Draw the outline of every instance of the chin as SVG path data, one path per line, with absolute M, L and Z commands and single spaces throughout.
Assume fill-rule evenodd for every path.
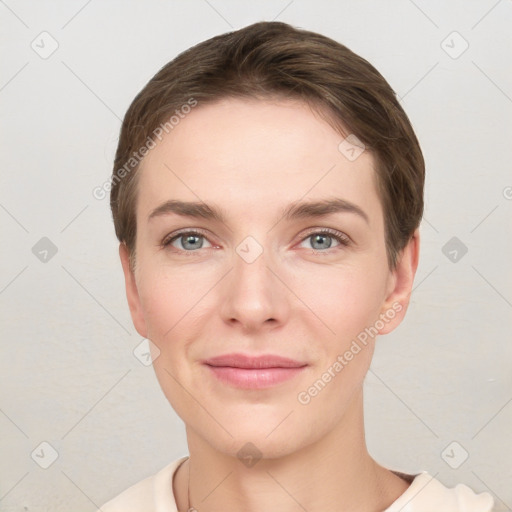
M 254 413 L 250 416 L 232 415 L 228 428 L 230 435 L 220 428 L 212 428 L 211 424 L 200 424 L 198 429 L 193 427 L 194 422 L 188 423 L 203 440 L 208 445 L 217 451 L 231 457 L 239 459 L 244 464 L 244 456 L 251 458 L 265 460 L 279 459 L 291 455 L 312 444 L 324 435 L 324 431 L 315 428 L 294 412 L 283 421 L 289 411 L 284 415 L 281 409 L 277 419 L 275 414 L 270 414 L 265 417 Z
M 247 432 L 239 433 L 229 440 L 209 439 L 205 439 L 214 449 L 231 457 L 239 459 L 240 462 L 250 467 L 252 461 L 261 462 L 259 461 L 278 459 L 285 457 L 294 453 L 301 448 L 300 439 L 294 439 L 289 434 L 270 436 L 274 438 L 272 439 L 262 432 L 254 432 L 253 429 L 248 429 Z

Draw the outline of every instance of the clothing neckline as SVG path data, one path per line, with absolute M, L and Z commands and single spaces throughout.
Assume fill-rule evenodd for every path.
M 409 474 L 389 469 L 387 469 L 408 483 L 411 484 L 417 476 L 418 476 L 422 473 L 414 474 Z
M 469 512 L 489 512 L 493 509 L 494 503 L 492 496 L 485 492 L 477 494 L 470 488 L 463 484 L 459 484 L 453 488 L 448 488 L 426 471 L 415 474 L 409 474 L 387 468 L 391 472 L 411 485 L 391 504 L 382 512 L 398 512 L 406 510 L 418 512 L 423 512 L 435 509 L 439 512 L 462 510 Z M 140 482 L 120 495 L 116 502 L 118 508 L 106 509 L 110 512 L 129 512 L 139 511 L 139 508 L 132 507 L 137 491 L 142 496 L 147 496 L 154 508 L 150 508 L 154 512 L 178 512 L 176 500 L 174 493 L 174 477 L 179 467 L 191 457 L 187 455 L 175 460 L 163 468 L 156 474 Z M 137 503 L 143 503 L 141 496 Z
M 412 491 L 413 484 L 415 488 L 424 478 L 429 476 L 427 472 L 425 471 L 415 474 L 410 474 L 387 468 L 385 468 L 409 484 L 409 486 L 390 506 L 392 507 L 404 499 L 406 499 Z M 168 512 L 176 512 L 177 510 L 177 506 L 176 497 L 174 493 L 174 479 L 176 474 L 185 461 L 186 461 L 190 458 L 189 454 L 178 459 L 169 465 L 167 468 L 171 470 L 170 486 L 169 490 L 174 502 L 176 509 Z M 166 510 L 161 512 L 167 512 Z

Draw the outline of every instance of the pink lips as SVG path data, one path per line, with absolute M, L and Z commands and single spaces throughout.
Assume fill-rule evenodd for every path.
M 205 360 L 204 363 L 218 379 L 233 386 L 246 389 L 260 389 L 276 385 L 292 378 L 301 372 L 308 365 L 291 359 L 275 355 L 248 356 L 241 354 L 227 354 Z

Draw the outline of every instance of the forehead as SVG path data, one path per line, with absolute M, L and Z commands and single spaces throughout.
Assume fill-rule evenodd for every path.
M 380 204 L 375 184 L 374 157 L 366 150 L 355 159 L 351 159 L 339 148 L 345 137 L 339 133 L 306 104 L 295 100 L 225 99 L 216 103 L 196 106 L 146 155 L 139 170 L 138 215 L 145 215 L 159 203 L 175 198 L 191 201 L 202 201 L 228 206 L 235 214 L 252 210 L 250 206 L 280 209 L 288 203 L 303 199 L 343 198 L 359 205 L 372 217 L 380 216 Z

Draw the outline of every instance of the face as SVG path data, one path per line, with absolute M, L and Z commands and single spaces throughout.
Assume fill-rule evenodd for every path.
M 354 160 L 338 148 L 344 138 L 304 104 L 288 100 L 276 101 L 225 99 L 214 104 L 196 107 L 146 156 L 139 171 L 137 214 L 136 269 L 132 275 L 124 245 L 121 253 L 129 305 L 135 326 L 140 335 L 150 339 L 160 352 L 153 365 L 166 397 L 190 430 L 217 450 L 233 456 L 249 440 L 269 458 L 281 456 L 309 445 L 342 425 L 352 399 L 361 387 L 372 357 L 376 331 L 387 333 L 396 327 L 405 313 L 417 259 L 416 242 L 409 244 L 397 269 L 390 271 L 386 257 L 383 210 L 377 194 L 373 156 L 366 150 Z M 213 359 L 235 354 L 249 359 Z M 285 364 L 275 357 L 292 359 Z

